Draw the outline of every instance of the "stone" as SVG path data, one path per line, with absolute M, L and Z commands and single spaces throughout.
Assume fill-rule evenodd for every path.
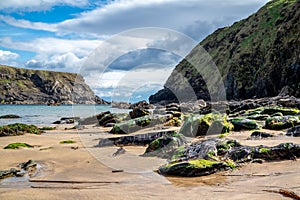
M 235 118 L 230 120 L 230 122 L 233 124 L 234 128 L 235 131 L 246 130 L 252 130 L 257 129 L 259 128 L 259 124 L 254 120 L 252 120 L 245 118 Z
M 134 108 L 133 110 L 129 112 L 129 114 L 132 120 L 133 119 L 141 117 L 152 114 L 147 110 L 139 108 Z
M 133 146 L 137 145 L 140 146 L 144 146 L 150 144 L 150 143 L 158 138 L 162 137 L 166 135 L 173 135 L 177 133 L 173 131 L 163 131 L 161 132 L 154 132 L 143 134 L 139 134 L 132 136 L 127 136 L 115 137 L 100 139 L 99 143 L 95 147 L 117 146 L 128 146 L 133 145 Z
M 221 114 L 217 113 L 211 113 L 204 115 L 192 114 L 186 117 L 185 116 L 184 122 L 179 132 L 180 133 L 188 137 L 194 137 L 208 135 L 208 134 L 215 135 L 226 133 L 233 129 L 233 128 L 232 124 L 227 121 L 227 119 L 226 115 Z
M 250 138 L 253 139 L 260 139 L 265 138 L 274 137 L 274 135 L 269 133 L 259 131 L 255 131 L 251 134 Z
M 146 152 L 142 155 L 145 156 L 153 156 L 169 159 L 171 158 L 173 154 L 178 148 L 179 147 L 188 143 L 188 140 L 182 135 L 175 132 L 174 133 L 173 135 L 169 134 L 163 135 L 164 136 L 158 138 L 151 142 L 145 151 Z
M 158 173 L 165 175 L 182 176 L 202 176 L 225 170 L 231 170 L 236 168 L 243 164 L 253 162 L 260 160 L 260 162 L 269 161 L 292 160 L 300 157 L 300 145 L 291 143 L 284 143 L 271 147 L 261 145 L 255 146 L 251 146 L 241 145 L 237 140 L 221 139 L 213 138 L 194 143 L 183 147 L 179 147 L 174 153 L 171 160 L 167 164 L 163 165 L 158 168 Z
M 286 134 L 287 136 L 300 137 L 300 126 L 297 126 L 293 127 L 289 129 L 288 129 Z
M 290 128 L 297 125 L 300 125 L 300 121 L 298 117 L 296 116 L 274 116 L 276 117 L 271 117 L 267 119 L 266 119 L 265 123 L 265 127 L 266 129 L 275 130 L 280 130 Z
M 20 116 L 12 114 L 8 114 L 10 115 L 4 115 L 0 116 L 0 119 L 9 119 L 22 118 Z

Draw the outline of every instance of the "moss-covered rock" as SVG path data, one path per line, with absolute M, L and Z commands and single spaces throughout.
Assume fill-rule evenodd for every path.
M 227 116 L 222 114 L 216 113 L 208 113 L 210 114 L 202 115 L 197 115 L 192 114 L 186 117 L 185 116 L 184 123 L 179 132 L 180 133 L 186 136 L 190 137 L 203 136 L 207 134 L 218 134 L 227 133 L 231 130 L 233 129 L 233 125 L 229 122 L 227 120 Z
M 300 121 L 298 117 L 296 116 L 274 116 L 276 117 L 271 117 L 267 119 L 266 118 L 265 124 L 265 128 L 267 129 L 276 130 L 280 130 L 290 128 L 292 127 L 300 124 Z
M 213 161 L 202 159 L 199 159 L 195 160 L 191 160 L 183 162 L 167 164 L 162 166 L 158 168 L 158 173 L 166 175 L 187 176 L 187 177 L 200 176 L 208 175 L 222 170 L 229 170 L 234 165 L 229 165 L 225 162 L 221 162 Z
M 28 148 L 33 148 L 33 146 L 26 143 L 12 143 L 3 148 L 6 149 L 17 149 L 21 147 Z
M 179 147 L 184 145 L 188 143 L 187 142 L 186 138 L 182 135 L 175 132 L 174 133 L 173 135 L 165 135 L 159 138 L 158 138 L 151 142 L 145 151 L 144 156 L 156 156 L 158 157 L 170 159 L 174 153 L 178 148 Z
M 246 130 L 250 130 L 257 129 L 259 128 L 259 124 L 254 120 L 252 120 L 244 118 L 235 118 L 230 120 L 230 122 L 233 124 L 234 128 L 235 131 Z
M 41 134 L 42 132 L 39 128 L 33 125 L 29 125 L 17 123 L 13 124 L 11 124 L 3 126 L 0 126 L 0 137 L 3 136 L 11 136 L 22 135 L 26 133 L 37 134 Z
M 20 116 L 12 114 L 7 114 L 9 115 L 4 115 L 0 116 L 0 119 L 9 119 L 22 118 Z
M 161 125 L 163 125 L 169 118 L 169 116 L 167 115 L 157 115 L 152 117 L 147 115 L 147 116 L 137 118 L 133 119 L 123 122 L 115 124 L 111 130 L 110 133 L 115 134 L 127 134 L 140 130 L 145 127 L 149 128 L 160 124 Z
M 239 167 L 241 163 L 245 163 L 257 160 L 271 161 L 275 161 L 299 158 L 300 156 L 300 145 L 291 143 L 283 143 L 273 147 L 263 146 L 251 146 L 241 145 L 237 140 L 219 139 L 209 139 L 178 148 L 178 150 L 174 152 L 172 159 L 169 163 L 159 167 L 158 172 L 165 175 L 188 176 L 202 176 L 217 172 L 217 171 L 233 169 Z

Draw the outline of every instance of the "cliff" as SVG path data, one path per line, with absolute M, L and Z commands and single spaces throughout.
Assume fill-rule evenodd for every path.
M 248 18 L 235 23 L 232 26 L 219 29 L 205 39 L 190 52 L 176 67 L 166 83 L 164 89 L 149 97 L 150 103 L 167 102 L 178 102 L 177 94 L 185 93 L 185 86 L 183 86 L 183 81 L 179 78 L 178 74 L 182 75 L 193 89 L 198 99 L 202 99 L 209 100 L 211 95 L 208 91 L 206 83 L 201 75 L 195 70 L 193 65 L 189 61 L 196 61 L 201 62 L 201 47 L 207 51 L 218 68 L 225 86 L 227 99 L 243 99 L 275 96 L 281 94 L 287 94 L 300 97 L 300 16 L 300 1 L 292 0 L 272 0 L 255 13 Z M 215 75 L 211 74 L 212 78 Z M 187 101 L 190 99 L 183 99 Z
M 2 89 L 0 92 L 0 100 L 1 104 L 45 104 L 49 103 L 51 104 L 55 103 L 62 104 L 89 104 L 94 103 L 104 104 L 108 103 L 94 95 L 93 91 L 86 85 L 82 76 L 78 74 L 72 73 L 58 72 L 38 70 L 31 70 L 0 65 L 0 85 Z

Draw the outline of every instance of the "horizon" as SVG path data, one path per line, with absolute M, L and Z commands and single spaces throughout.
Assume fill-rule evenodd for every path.
M 153 27 L 171 30 L 185 35 L 198 43 L 207 36 L 219 28 L 229 26 L 235 22 L 244 18 L 255 12 L 269 0 L 262 0 L 238 2 L 230 0 L 226 2 L 215 0 L 211 2 L 191 0 L 187 3 L 176 0 L 167 0 L 163 1 L 153 0 L 140 2 L 135 0 L 105 1 L 96 1 L 92 0 L 78 1 L 74 0 L 68 1 L 54 1 L 44 4 L 40 1 L 30 2 L 19 2 L 0 3 L 0 23 L 2 27 L 0 34 L 0 64 L 21 68 L 76 73 L 80 73 L 96 95 L 106 100 L 110 99 L 114 101 L 137 102 L 143 100 L 148 101 L 148 97 L 156 91 L 163 88 L 164 84 L 178 62 L 184 57 L 165 50 L 151 47 L 158 43 L 163 47 L 174 44 L 174 38 L 157 38 L 151 40 L 130 36 L 128 44 L 135 43 L 142 47 L 126 52 L 112 62 L 107 64 L 105 69 L 100 67 L 96 69 L 102 73 L 95 78 L 95 69 L 84 66 L 91 54 L 100 46 L 110 39 L 121 35 L 136 28 Z M 118 84 L 127 76 L 135 84 L 127 84 L 122 87 Z M 153 74 L 148 77 L 149 71 Z M 118 86 L 120 91 L 116 92 Z M 99 57 L 104 54 L 99 53 Z M 181 15 L 176 14 L 180 11 Z

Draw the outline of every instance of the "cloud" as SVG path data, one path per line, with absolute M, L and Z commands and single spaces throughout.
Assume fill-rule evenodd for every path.
M 37 69 L 45 69 L 63 71 L 78 71 L 84 62 L 86 58 L 87 57 L 82 58 L 78 58 L 77 56 L 72 53 L 65 53 L 67 54 L 59 55 L 55 55 L 46 60 L 38 60 L 32 59 L 26 62 L 25 65 L 26 68 Z
M 0 1 L 0 11 L 10 12 L 15 11 L 43 11 L 51 9 L 51 7 L 56 6 L 60 6 L 64 5 L 73 6 L 79 7 L 87 5 L 89 2 L 88 0 L 24 0 L 15 0 L 3 1 L 4 0 Z
M 40 38 L 30 41 L 14 41 L 9 38 L 0 38 L 0 45 L 7 48 L 19 50 L 24 51 L 35 52 L 36 56 L 29 60 L 24 63 L 24 67 L 38 69 L 45 69 L 61 71 L 65 71 L 78 72 L 81 67 L 88 56 L 102 41 L 96 40 L 71 40 L 52 38 Z
M 56 32 L 57 31 L 56 26 L 55 24 L 51 24 L 39 22 L 32 22 L 27 20 L 23 20 L 23 19 L 18 20 L 12 17 L 3 15 L 0 15 L 0 21 L 2 21 L 12 26 L 23 28 L 27 28 L 35 30 L 41 30 L 45 31 Z
M 62 31 L 87 32 L 101 34 L 115 34 L 129 29 L 145 27 L 159 27 L 168 28 L 180 31 L 185 31 L 188 35 L 190 32 L 187 27 L 196 26 L 194 29 L 199 30 L 203 30 L 198 33 L 204 32 L 202 36 L 215 28 L 215 25 L 211 22 L 218 22 L 223 26 L 229 25 L 235 20 L 245 17 L 255 11 L 258 7 L 267 2 L 267 0 L 243 1 L 229 0 L 225 1 L 217 0 L 213 1 L 201 0 L 190 0 L 186 1 L 176 0 L 150 0 L 146 1 L 134 0 L 120 0 L 88 12 L 81 13 L 78 18 L 67 20 L 58 24 L 57 23 L 57 28 Z M 194 36 L 195 34 L 190 35 Z
M 163 88 L 163 85 L 173 70 L 173 67 L 171 66 L 159 64 L 146 64 L 133 68 L 128 71 L 115 70 L 113 71 L 107 71 L 101 74 L 89 74 L 88 76 L 84 76 L 87 84 L 89 84 L 96 94 L 107 99 L 112 98 L 113 101 L 135 101 L 129 99 L 138 99 L 139 96 L 148 97 L 149 94 Z
M 6 51 L 0 50 L 0 61 L 5 61 L 17 59 L 19 56 L 19 54 L 9 51 Z

